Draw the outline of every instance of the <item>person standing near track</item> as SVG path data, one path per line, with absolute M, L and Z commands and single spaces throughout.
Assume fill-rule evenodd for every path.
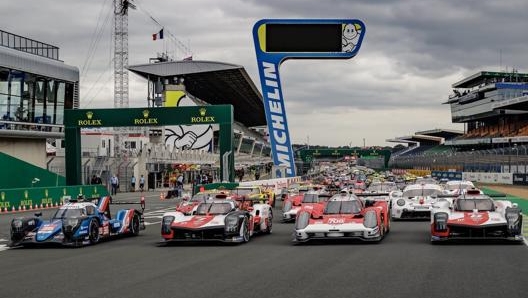
M 119 180 L 115 174 L 111 177 L 110 181 L 111 183 L 111 195 L 115 195 L 117 193 L 117 189 L 119 184 Z
M 131 181 L 131 191 L 134 192 L 135 190 L 136 181 L 136 177 L 133 175 L 132 174 Z
M 184 182 L 184 177 L 182 173 L 181 172 L 177 178 L 176 182 L 177 186 L 178 197 L 182 197 Z
M 142 193 L 144 191 L 145 179 L 143 175 L 142 174 L 139 180 L 139 186 Z

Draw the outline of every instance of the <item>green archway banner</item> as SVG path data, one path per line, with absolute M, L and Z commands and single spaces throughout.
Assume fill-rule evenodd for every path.
M 233 105 L 215 105 L 211 106 L 175 107 L 141 108 L 84 109 L 65 110 L 64 120 L 65 130 L 66 170 L 66 185 L 77 185 L 82 184 L 81 165 L 81 143 L 80 128 L 117 127 L 144 127 L 174 125 L 213 124 L 218 124 L 220 128 L 219 141 L 220 157 L 220 169 L 222 181 L 234 182 L 233 125 Z

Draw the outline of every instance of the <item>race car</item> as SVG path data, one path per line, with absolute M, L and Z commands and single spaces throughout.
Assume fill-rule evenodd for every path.
M 466 180 L 450 180 L 445 183 L 443 187 L 444 187 L 444 194 L 451 195 L 459 195 L 464 193 L 469 189 L 474 189 L 475 187 L 472 181 Z
M 321 189 L 306 192 L 287 201 L 285 203 L 283 207 L 283 211 L 282 222 L 294 222 L 298 212 L 300 209 L 305 208 L 309 209 L 312 205 L 316 204 L 320 204 L 326 201 L 330 198 L 330 194 Z
M 363 199 L 376 200 L 382 200 L 386 202 L 391 209 L 391 198 L 392 198 L 391 194 L 399 190 L 395 182 L 389 181 L 375 181 L 370 184 L 366 191 L 356 194 L 359 197 Z
M 382 201 L 361 201 L 356 195 L 346 192 L 342 192 L 339 194 L 335 195 L 324 205 L 315 205 L 310 209 L 304 208 L 299 211 L 295 224 L 295 230 L 293 238 L 293 242 L 298 244 L 312 240 L 345 239 L 359 239 L 365 241 L 381 241 L 386 233 L 390 232 L 390 222 L 388 206 L 386 202 Z
M 274 208 L 275 204 L 275 195 L 273 191 L 266 191 L 260 186 L 237 186 L 236 188 L 230 191 L 230 196 L 234 199 L 238 200 L 244 198 L 244 200 L 249 200 L 258 202 L 267 203 Z
M 432 204 L 436 202 L 439 196 L 443 195 L 443 188 L 437 184 L 425 183 L 427 184 L 412 184 L 405 187 L 403 191 L 394 191 L 390 193 L 391 209 L 391 217 L 393 220 L 406 219 L 430 219 L 431 214 Z
M 144 199 L 140 202 L 142 210 L 130 209 L 122 209 L 117 211 L 115 218 L 111 218 L 110 209 L 111 197 L 107 196 L 99 198 L 94 201 L 87 201 L 81 196 L 76 199 L 69 200 L 57 210 L 50 220 L 42 219 L 41 213 L 35 214 L 35 217 L 20 217 L 14 218 L 11 222 L 10 241 L 9 246 L 13 247 L 18 246 L 27 246 L 34 245 L 55 244 L 67 246 L 81 246 L 89 244 L 95 244 L 104 239 L 120 235 L 138 235 L 140 230 L 145 229 L 143 218 L 143 211 L 145 207 Z M 137 202 L 118 202 L 121 204 L 133 204 Z M 117 201 L 111 204 L 117 204 Z
M 212 241 L 243 243 L 248 242 L 251 236 L 259 232 L 269 234 L 272 232 L 272 221 L 273 217 L 272 208 L 269 204 L 265 204 L 256 203 L 244 210 L 240 208 L 239 202 L 231 199 L 213 199 L 199 204 L 193 215 L 186 215 L 181 212 L 168 212 L 163 215 L 161 225 L 161 235 L 163 239 L 162 243 L 175 242 L 189 242 Z
M 483 239 L 488 240 L 495 239 L 519 242 L 523 242 L 524 239 L 522 229 L 522 213 L 520 208 L 516 204 L 506 200 L 493 200 L 490 196 L 483 194 L 477 190 L 468 190 L 466 194 L 461 195 L 453 199 L 442 199 L 434 205 L 431 215 L 431 242 L 434 243 L 448 240 L 465 239 Z

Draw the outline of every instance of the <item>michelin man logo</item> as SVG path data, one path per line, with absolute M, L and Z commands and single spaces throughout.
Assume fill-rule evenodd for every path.
M 342 52 L 352 52 L 356 46 L 358 42 L 359 36 L 360 38 L 362 28 L 360 24 L 348 23 L 350 24 L 343 24 L 342 45 Z
M 168 145 L 173 145 L 175 148 L 189 150 L 201 150 L 211 152 L 212 150 L 213 130 L 213 126 L 205 124 L 203 125 L 185 125 L 167 126 L 165 129 L 165 143 Z M 170 96 L 171 100 L 167 102 L 166 106 L 175 106 L 179 107 L 186 106 L 196 106 L 196 103 L 186 96 L 185 92 L 181 91 L 174 91 Z

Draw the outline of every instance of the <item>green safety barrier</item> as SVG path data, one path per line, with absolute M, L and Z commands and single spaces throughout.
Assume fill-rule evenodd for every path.
M 108 195 L 108 191 L 104 185 L 78 185 L 76 186 L 40 187 L 26 188 L 6 189 L 0 190 L 0 211 L 14 211 L 43 208 L 53 206 L 57 206 L 63 203 L 63 196 L 70 196 L 75 199 L 80 194 L 84 195 L 85 198 L 97 198 Z
M 237 183 L 210 183 L 208 184 L 199 184 L 194 186 L 194 193 L 197 193 L 201 191 L 201 190 L 205 190 L 224 189 L 231 190 L 236 188 L 239 184 Z

